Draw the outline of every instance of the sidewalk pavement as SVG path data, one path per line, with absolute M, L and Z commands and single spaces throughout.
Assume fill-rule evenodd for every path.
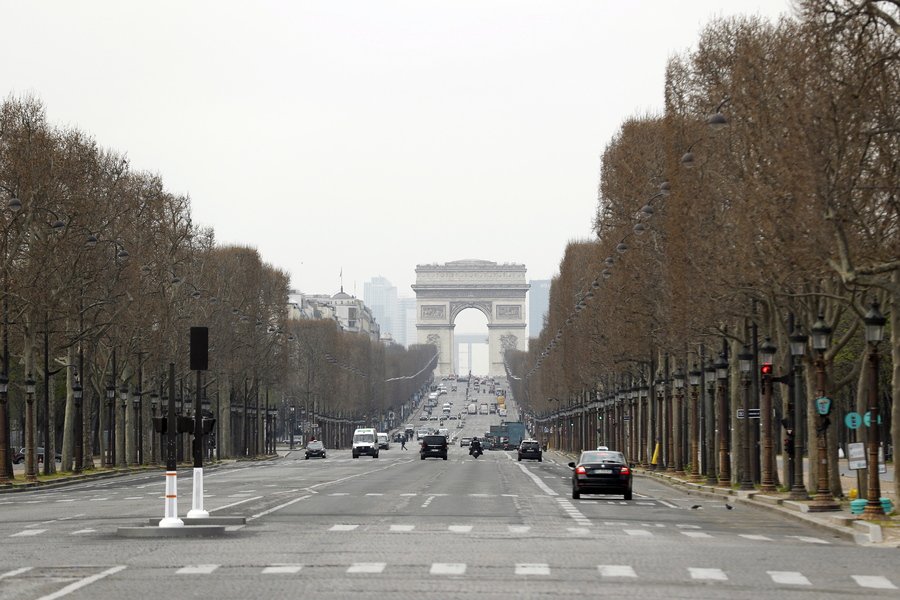
M 828 531 L 862 545 L 894 547 L 900 548 L 900 517 L 895 499 L 893 516 L 886 516 L 883 520 L 875 522 L 867 521 L 851 513 L 849 499 L 837 500 L 841 510 L 821 512 L 809 512 L 810 505 L 809 501 L 791 500 L 789 492 L 776 492 L 763 494 L 757 490 L 745 491 L 717 485 L 707 485 L 704 477 L 699 481 L 692 481 L 689 475 L 678 475 L 673 471 L 659 471 L 637 467 L 635 473 L 655 478 L 669 485 L 680 488 L 690 494 L 720 497 L 732 503 L 743 503 L 764 509 L 778 512 L 788 517 Z M 882 497 L 893 497 L 885 494 L 885 484 L 889 487 L 893 486 L 893 465 L 888 465 L 891 480 L 882 479 Z M 856 478 L 852 473 L 845 479 L 842 472 L 842 484 L 845 492 L 850 489 L 849 482 L 856 486 Z

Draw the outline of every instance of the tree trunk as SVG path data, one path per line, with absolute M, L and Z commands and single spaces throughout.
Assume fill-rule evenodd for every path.
M 71 392 L 73 385 L 73 370 L 66 368 L 66 394 L 62 446 L 61 450 L 62 460 L 60 466 L 61 471 L 72 471 L 74 463 L 75 415 L 74 399 Z M 70 365 L 75 364 L 76 356 L 74 345 L 68 349 L 66 357 L 66 363 Z
M 892 405 L 891 414 L 891 442 L 894 449 L 900 437 L 900 301 L 898 301 L 898 290 L 900 290 L 900 272 L 895 270 L 892 274 L 892 282 L 889 317 L 890 317 L 890 341 L 893 370 L 891 378 Z M 894 474 L 894 498 L 900 503 L 900 479 L 898 479 L 896 466 L 897 462 L 896 452 L 893 452 Z

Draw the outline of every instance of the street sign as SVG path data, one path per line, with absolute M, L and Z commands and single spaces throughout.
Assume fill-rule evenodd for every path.
M 750 419 L 760 419 L 760 409 L 756 408 L 749 409 Z M 744 419 L 744 409 L 737 409 L 737 419 Z
M 622 417 L 624 421 L 629 421 L 631 420 L 631 416 L 626 415 Z
M 829 398 L 824 396 L 822 397 L 816 398 L 815 403 L 816 409 L 818 414 L 824 416 L 828 415 L 830 413 L 832 400 Z
M 862 417 L 864 425 L 867 427 L 871 427 L 871 418 L 870 411 L 867 411 Z M 882 424 L 881 414 L 879 414 L 877 418 L 877 423 Z
M 849 412 L 845 417 L 845 423 L 847 427 L 851 429 L 855 429 L 859 428 L 863 421 L 862 417 L 859 413 L 855 412 Z
M 853 470 L 866 469 L 865 444 L 861 442 L 848 444 L 848 453 L 849 469 Z

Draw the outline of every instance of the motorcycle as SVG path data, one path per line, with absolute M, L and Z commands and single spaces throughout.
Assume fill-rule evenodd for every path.
M 469 450 L 469 454 L 475 458 L 477 459 L 477 458 L 483 454 L 483 452 L 481 448 L 477 446 L 475 447 L 470 447 Z

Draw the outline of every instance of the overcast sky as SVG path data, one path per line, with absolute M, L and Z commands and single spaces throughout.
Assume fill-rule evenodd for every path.
M 4 25 L 0 38 L 0 89 L 5 95 L 31 93 L 44 100 L 51 122 L 75 126 L 94 135 L 100 144 L 128 154 L 132 168 L 159 172 L 169 190 L 191 195 L 194 221 L 214 228 L 218 242 L 257 246 L 264 260 L 291 273 L 293 287 L 312 293 L 336 293 L 342 269 L 345 290 L 362 297 L 364 280 L 380 275 L 392 280 L 402 295 L 412 295 L 416 264 L 474 258 L 526 264 L 529 279 L 548 279 L 556 273 L 567 241 L 592 238 L 591 224 L 596 205 L 600 154 L 626 117 L 661 110 L 666 59 L 693 47 L 702 27 L 712 18 L 743 12 L 773 18 L 789 10 L 789 0 L 725 1 L 573 1 L 473 0 L 213 2 L 29 2 L 0 0 Z

